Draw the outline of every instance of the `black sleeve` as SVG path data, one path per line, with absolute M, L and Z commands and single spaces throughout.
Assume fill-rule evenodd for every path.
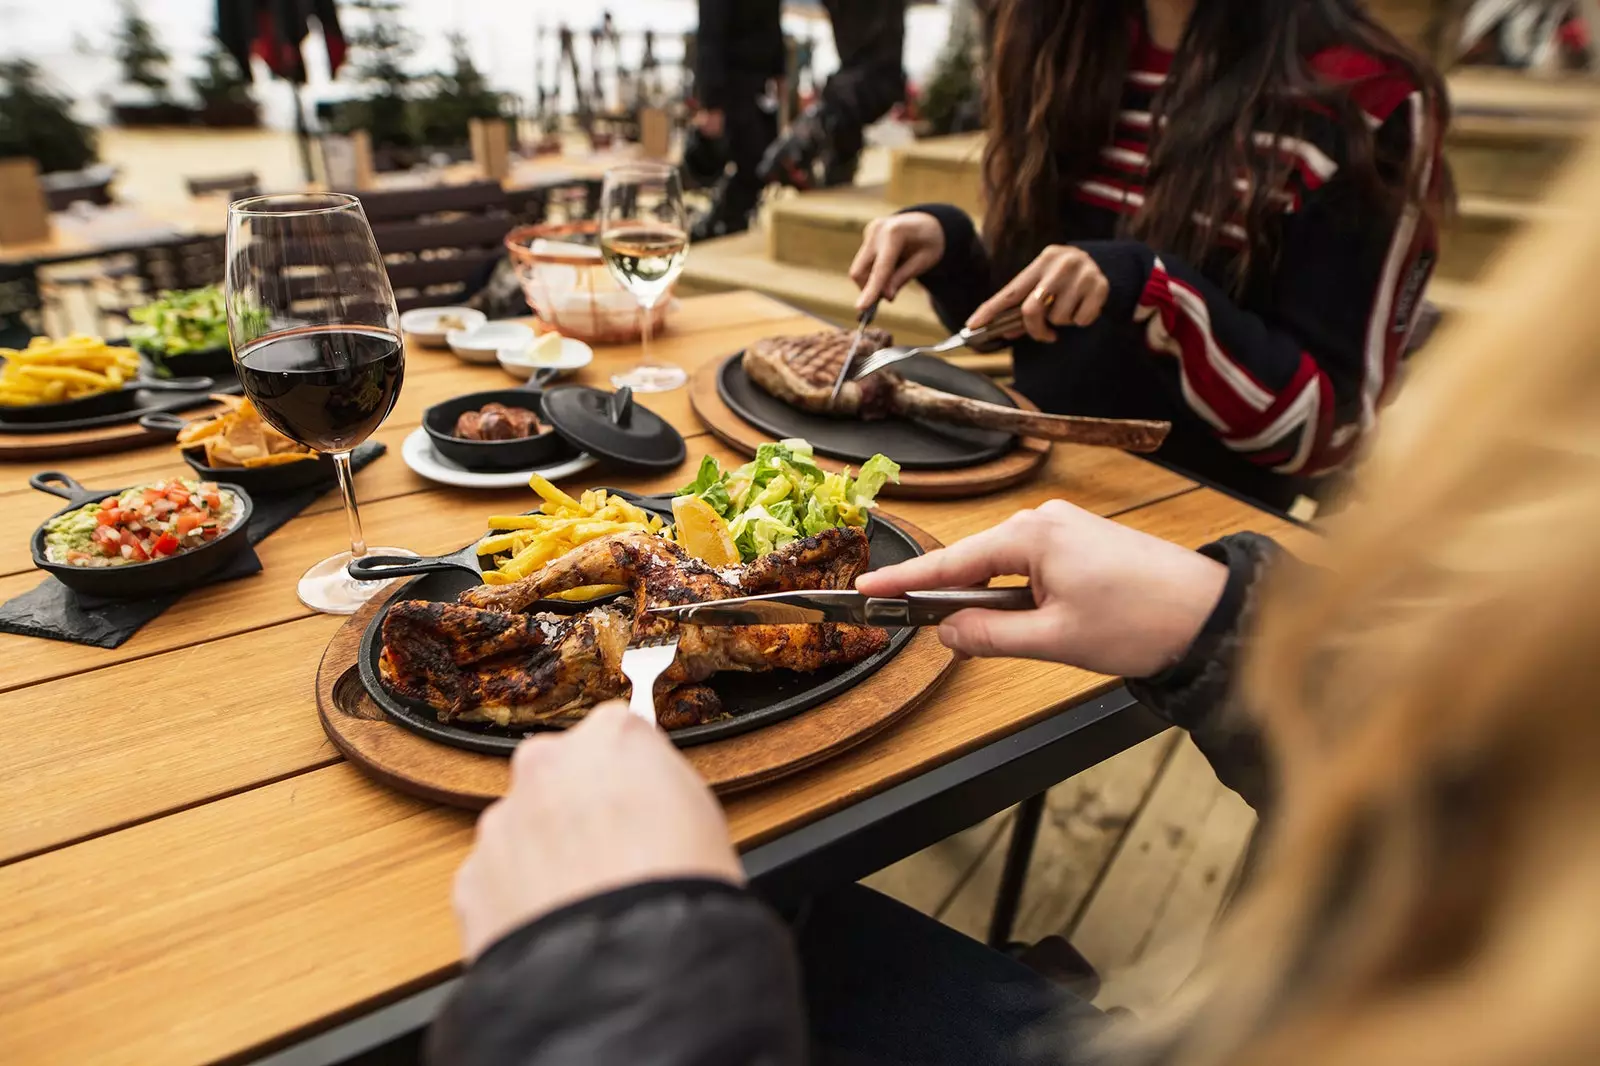
M 429 1033 L 428 1061 L 436 1066 L 613 1066 L 799 1066 L 806 1060 L 805 1031 L 797 966 L 788 930 L 766 906 L 743 890 L 710 879 L 645 883 L 593 897 L 542 917 L 497 941 L 471 967 Z
M 943 325 L 953 333 L 964 327 L 966 319 L 986 300 L 997 291 L 988 254 L 970 217 L 964 210 L 949 204 L 922 204 L 903 209 L 900 213 L 915 212 L 930 214 L 938 220 L 944 235 L 945 250 L 940 262 L 918 279 L 928 293 Z
M 1282 553 L 1270 537 L 1242 532 L 1205 546 L 1199 551 L 1229 567 L 1224 593 L 1182 661 L 1153 677 L 1127 680 L 1128 689 L 1140 702 L 1171 723 L 1188 731 L 1223 783 L 1241 795 L 1255 809 L 1262 812 L 1271 799 L 1272 780 L 1257 722 L 1231 697 L 1242 637 L 1252 619 L 1261 575 Z
M 709 110 L 721 110 L 726 106 L 728 91 L 728 72 L 731 68 L 729 52 L 734 5 L 747 0 L 698 0 L 699 19 L 696 34 L 695 97 L 700 107 Z

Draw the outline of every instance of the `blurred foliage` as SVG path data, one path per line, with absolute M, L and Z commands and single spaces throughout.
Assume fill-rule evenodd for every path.
M 335 132 L 347 134 L 363 128 L 370 134 L 374 146 L 410 147 L 420 143 L 410 99 L 414 78 L 406 66 L 415 53 L 415 37 L 403 24 L 400 0 L 344 0 L 343 8 L 360 14 L 358 28 L 346 35 L 351 57 L 346 69 L 353 79 L 370 87 L 369 95 L 342 103 L 333 114 L 332 125 Z
M 0 61 L 0 157 L 20 156 L 36 159 L 42 172 L 80 170 L 96 161 L 96 152 L 92 131 L 71 116 L 71 100 L 44 85 L 39 68 L 28 60 Z
M 165 71 L 171 57 L 158 41 L 154 28 L 139 12 L 134 0 L 122 0 L 122 21 L 116 35 L 115 56 L 121 66 L 124 81 L 148 90 L 156 103 L 170 103 L 171 96 Z
M 209 48 L 202 57 L 204 72 L 190 79 L 190 85 L 202 105 L 249 105 L 254 103 L 249 81 L 239 69 L 236 61 L 217 38 L 213 37 Z
M 979 35 L 973 19 L 967 18 L 958 10 L 952 17 L 951 34 L 919 101 L 919 112 L 933 134 L 950 134 L 982 128 L 982 92 L 977 56 Z
M 430 145 L 450 145 L 468 140 L 470 119 L 495 118 L 503 116 L 503 95 L 491 89 L 486 78 L 473 62 L 463 35 L 455 32 L 449 36 L 453 70 L 433 74 L 430 95 L 416 100 L 417 124 L 423 143 Z

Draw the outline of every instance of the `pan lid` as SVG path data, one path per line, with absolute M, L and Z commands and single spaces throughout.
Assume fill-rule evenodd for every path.
M 613 393 L 585 386 L 574 385 L 545 390 L 540 403 L 542 416 L 558 434 L 579 448 L 621 466 L 653 471 L 676 468 L 687 455 L 684 439 L 678 431 L 658 415 L 635 402 L 631 389 L 624 387 Z

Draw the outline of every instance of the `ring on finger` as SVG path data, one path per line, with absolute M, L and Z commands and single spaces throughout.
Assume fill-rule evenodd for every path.
M 1031 293 L 1031 297 L 1043 307 L 1047 309 L 1055 302 L 1055 293 L 1041 286 L 1037 288 Z

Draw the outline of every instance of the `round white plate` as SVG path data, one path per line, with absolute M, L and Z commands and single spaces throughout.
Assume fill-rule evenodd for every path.
M 552 481 L 579 473 L 595 465 L 596 459 L 588 453 L 582 453 L 563 463 L 548 468 L 500 472 L 478 472 L 470 471 L 439 455 L 435 450 L 424 429 L 419 427 L 405 438 L 402 445 L 402 459 L 408 467 L 421 476 L 433 481 L 457 487 L 487 489 L 526 486 L 531 476 L 537 473 Z
M 450 331 L 446 337 L 447 343 L 453 352 L 464 361 L 477 364 L 493 364 L 500 350 L 507 348 L 531 347 L 535 338 L 533 330 L 528 326 L 512 322 L 492 322 L 467 330 Z
M 476 329 L 487 322 L 487 316 L 473 308 L 454 306 L 411 309 L 400 316 L 401 329 L 416 343 L 429 348 L 447 348 L 447 334 L 449 330 L 441 327 L 437 319 L 447 314 L 455 316 L 463 322 L 468 330 Z
M 560 351 L 556 360 L 548 362 L 533 362 L 530 357 L 531 348 L 510 348 L 499 351 L 497 358 L 502 368 L 524 380 L 530 379 L 537 370 L 553 367 L 562 375 L 570 374 L 590 364 L 594 357 L 593 349 L 586 343 L 575 338 L 563 337 Z

